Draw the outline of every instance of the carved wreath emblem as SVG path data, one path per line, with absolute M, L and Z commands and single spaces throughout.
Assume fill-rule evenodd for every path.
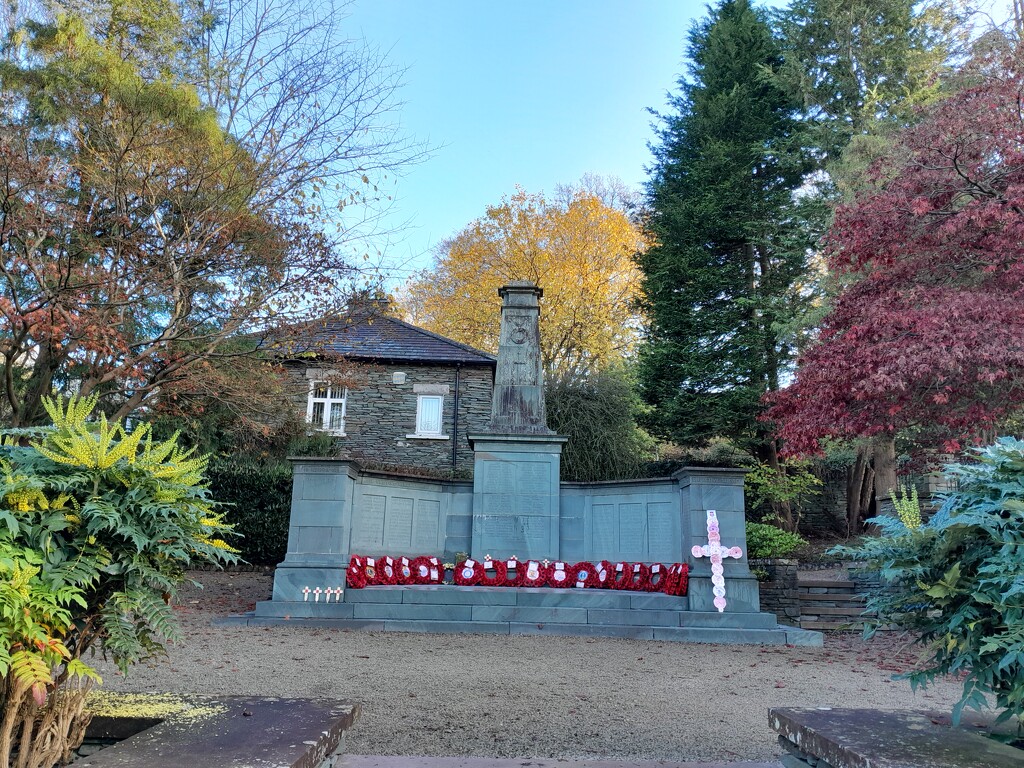
M 525 319 L 512 319 L 512 327 L 510 331 L 510 340 L 515 344 L 519 345 L 525 343 L 528 337 L 528 332 Z

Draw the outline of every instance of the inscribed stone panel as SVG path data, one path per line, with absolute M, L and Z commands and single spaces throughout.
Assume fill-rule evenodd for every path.
M 620 556 L 625 559 L 636 560 L 642 560 L 645 556 L 647 535 L 646 518 L 642 504 L 636 503 L 621 503 L 619 507 L 619 546 Z
M 550 473 L 551 465 L 547 462 L 521 462 L 518 464 L 519 470 L 519 478 L 522 491 L 528 492 L 536 490 L 548 491 L 550 482 Z
M 511 495 L 486 493 L 483 497 L 483 513 L 486 515 L 511 515 L 515 513 L 514 502 L 514 497 Z
M 548 517 L 529 516 L 520 518 L 521 525 L 523 530 L 523 540 L 528 552 L 547 551 L 550 547 L 551 521 Z
M 669 563 L 679 561 L 682 557 L 682 549 L 675 531 L 673 520 L 674 505 L 669 502 L 650 502 L 647 506 L 648 536 L 648 551 L 650 560 Z
M 524 533 L 525 520 L 507 516 L 500 517 L 485 517 L 480 520 L 485 541 L 495 550 L 494 555 L 503 557 L 525 551 L 527 539 Z
M 482 462 L 484 470 L 483 485 L 483 492 L 489 494 L 513 494 L 516 490 L 516 468 L 514 464 L 501 461 L 490 460 Z
M 383 495 L 367 495 L 363 496 L 353 516 L 352 533 L 352 547 L 359 547 L 382 548 L 384 543 L 384 530 L 386 499 Z
M 516 513 L 523 515 L 545 515 L 549 512 L 551 501 L 550 497 L 546 495 L 528 494 L 520 494 L 516 500 Z
M 616 534 L 618 523 L 614 504 L 595 504 L 592 507 L 592 540 L 593 556 L 598 559 L 613 558 L 617 550 L 616 541 Z
M 412 498 L 398 497 L 392 497 L 387 506 L 385 526 L 385 537 L 384 542 L 385 548 L 408 551 L 412 543 L 413 508 L 414 502 Z
M 293 553 L 300 554 L 335 554 L 340 552 L 340 534 L 341 528 L 335 527 L 326 527 L 313 526 L 298 528 L 295 532 Z
M 301 498 L 311 500 L 334 500 L 340 497 L 339 490 L 339 479 L 333 475 L 311 474 L 303 473 L 297 477 L 301 477 Z
M 417 552 L 425 554 L 432 554 L 438 545 L 440 520 L 440 505 L 438 501 L 421 499 L 416 503 L 416 512 L 413 536 L 413 547 Z

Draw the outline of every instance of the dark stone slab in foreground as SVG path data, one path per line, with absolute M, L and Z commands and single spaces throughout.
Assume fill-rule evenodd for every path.
M 360 704 L 340 701 L 257 697 L 211 697 L 189 696 L 183 698 L 190 706 L 116 744 L 75 762 L 77 768 L 314 768 L 333 764 L 335 755 L 343 748 L 345 733 L 360 715 Z M 129 729 L 145 718 L 97 717 L 87 736 L 117 733 L 118 720 L 131 721 Z
M 1020 768 L 1024 763 L 1024 751 L 999 742 L 978 733 L 991 720 L 980 717 L 965 717 L 960 727 L 952 727 L 948 716 L 925 712 L 885 711 L 867 709 L 779 708 L 769 710 L 769 723 L 779 734 L 779 742 L 799 759 L 787 765 L 814 765 L 819 768 Z

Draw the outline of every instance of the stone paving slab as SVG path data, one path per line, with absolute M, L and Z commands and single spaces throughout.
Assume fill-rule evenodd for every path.
M 276 768 L 317 768 L 330 758 L 343 743 L 344 734 L 360 716 L 361 706 L 354 702 L 266 697 L 184 696 L 191 706 L 112 746 L 74 762 L 81 768 L 223 768 L 227 766 L 272 766 Z
M 780 734 L 780 743 L 807 759 L 804 765 L 813 765 L 820 760 L 835 768 L 1020 768 L 1024 763 L 1024 751 L 986 737 L 965 727 L 952 727 L 947 718 L 934 713 L 821 707 L 817 708 L 778 708 L 769 710 L 769 725 Z M 965 725 L 973 724 L 976 728 L 984 722 L 973 717 Z
M 345 754 L 336 765 L 336 768 L 783 768 L 780 762 L 691 762 L 651 761 L 572 760 L 548 758 L 502 758 L 456 757 L 390 756 L 374 756 Z

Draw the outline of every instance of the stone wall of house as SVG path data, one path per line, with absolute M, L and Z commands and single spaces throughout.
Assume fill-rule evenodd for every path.
M 431 365 L 400 363 L 346 364 L 342 377 L 348 388 L 344 435 L 336 438 L 339 456 L 370 465 L 423 469 L 441 473 L 454 472 L 461 476 L 472 476 L 474 456 L 466 437 L 468 433 L 483 431 L 490 420 L 493 371 L 489 366 L 464 366 L 458 369 L 458 418 L 455 424 L 456 369 L 454 365 Z M 417 400 L 420 394 L 439 394 L 443 396 L 443 439 L 411 437 L 416 427 Z M 292 391 L 291 402 L 298 413 L 305 415 L 310 380 L 324 377 L 328 366 L 321 362 L 310 366 L 291 364 L 288 368 Z

